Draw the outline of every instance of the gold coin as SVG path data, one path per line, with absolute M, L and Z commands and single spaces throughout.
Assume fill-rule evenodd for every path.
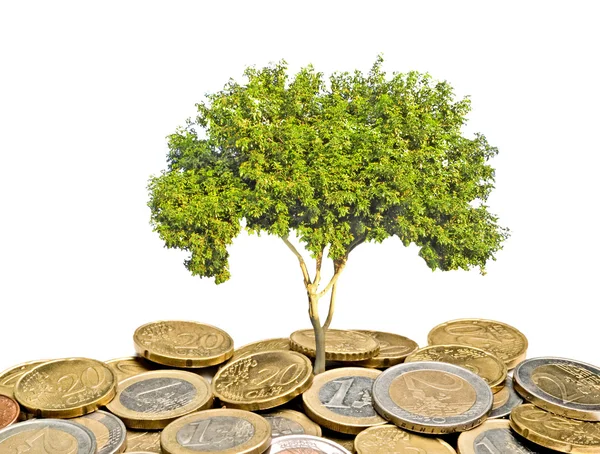
M 149 452 L 159 454 L 163 454 L 160 445 L 160 441 L 161 431 L 137 431 L 127 429 L 127 448 L 125 452 L 129 453 L 136 452 Z
M 127 378 L 146 372 L 158 370 L 164 367 L 160 365 L 147 360 L 139 356 L 128 357 L 118 358 L 105 361 L 105 363 L 111 370 L 117 379 L 117 383 Z
M 305 411 L 310 418 L 322 426 L 334 431 L 349 434 L 356 434 L 368 427 L 385 424 L 385 420 L 378 415 L 372 405 L 372 389 L 374 381 L 382 372 L 373 369 L 349 367 L 330 370 L 316 376 L 310 388 L 302 395 Z
M 0 373 L 0 393 L 9 397 L 14 397 L 14 386 L 18 380 L 22 375 L 35 367 L 48 361 L 49 360 L 37 360 L 34 361 L 23 363 L 12 367 Z
M 189 321 L 158 321 L 143 325 L 134 332 L 134 343 L 136 352 L 145 358 L 157 363 L 175 367 L 190 368 L 208 367 L 222 363 L 233 355 L 233 340 L 226 332 L 213 326 Z
M 328 329 L 325 334 L 325 355 L 327 360 L 334 361 L 359 361 L 368 359 L 379 354 L 380 349 L 379 344 L 373 337 L 366 334 L 355 331 Z M 300 330 L 291 334 L 290 339 L 290 346 L 292 350 L 297 351 L 313 358 L 316 356 L 316 344 L 313 330 Z
M 446 442 L 437 438 L 423 436 L 405 431 L 393 425 L 388 424 L 380 426 L 372 427 L 359 433 L 354 441 L 354 445 L 358 454 L 373 454 L 408 453 L 412 452 L 416 453 L 437 454 L 456 454 L 456 451 Z
M 286 403 L 306 390 L 312 382 L 312 364 L 306 356 L 293 351 L 266 351 L 252 354 L 238 359 L 221 367 L 213 379 L 212 384 L 214 395 L 229 407 L 254 411 L 269 409 Z
M 106 406 L 111 412 L 121 418 L 128 428 L 141 429 L 162 429 L 175 419 L 193 412 L 210 408 L 213 402 L 213 396 L 208 381 L 196 374 L 190 372 L 174 370 L 161 370 L 147 372 L 125 379 L 119 383 L 116 397 Z
M 290 350 L 290 343 L 289 338 L 276 338 L 256 342 L 245 345 L 235 350 L 233 355 L 229 361 L 233 361 L 234 360 L 248 355 L 254 353 L 265 351 L 279 350 L 283 350 L 287 351 Z
M 418 349 L 418 344 L 412 340 L 403 336 L 396 334 L 376 331 L 360 330 L 355 331 L 372 336 L 380 345 L 380 350 L 378 355 L 366 360 L 356 362 L 354 365 L 358 367 L 379 368 L 387 368 L 405 361 L 406 357 Z
M 247 411 L 234 409 L 214 409 L 195 413 L 178 419 L 167 426 L 161 434 L 161 448 L 165 454 L 203 454 L 207 453 L 230 454 L 259 454 L 264 452 L 269 446 L 271 439 L 271 426 L 263 417 Z
M 324 428 L 322 437 L 338 444 L 352 453 L 356 453 L 354 442 L 355 442 L 355 437 L 351 435 L 347 434 L 336 433 L 336 432 L 325 429 Z
M 513 409 L 510 416 L 510 427 L 524 438 L 541 446 L 561 452 L 576 454 L 600 454 L 600 423 L 576 420 L 553 414 L 531 404 L 524 404 Z
M 316 436 L 321 436 L 322 432 L 320 426 L 312 421 L 305 415 L 297 411 L 285 409 L 267 413 L 261 415 L 269 422 L 272 428 L 272 438 L 275 438 L 287 435 L 306 434 Z
M 407 357 L 405 362 L 428 361 L 444 362 L 457 365 L 467 369 L 481 377 L 491 388 L 493 392 L 498 392 L 503 388 L 507 375 L 507 368 L 504 362 L 492 354 L 477 348 L 461 345 L 433 345 L 418 350 Z
M 17 382 L 14 389 L 15 397 L 25 411 L 38 417 L 49 418 L 67 418 L 79 416 L 92 412 L 111 401 L 116 392 L 116 379 L 110 369 L 103 363 L 99 361 L 85 358 L 70 358 L 51 361 L 39 365 L 22 375 Z
M 515 328 L 502 322 L 480 319 L 461 319 L 443 323 L 433 328 L 428 335 L 428 345 L 443 345 L 454 344 L 471 346 L 491 353 L 504 361 L 508 369 L 512 369 L 525 358 L 528 345 L 526 337 Z

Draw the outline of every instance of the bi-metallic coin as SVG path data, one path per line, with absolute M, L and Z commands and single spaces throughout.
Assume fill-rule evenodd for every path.
M 528 345 L 526 337 L 514 327 L 504 323 L 490 320 L 478 319 L 460 319 L 443 323 L 433 328 L 428 335 L 428 345 L 441 345 L 454 344 L 472 346 L 489 352 L 504 361 L 508 369 L 512 369 L 525 358 Z
M 513 379 L 509 376 L 505 381 L 505 386 L 499 391 L 494 394 L 492 409 L 488 415 L 488 419 L 504 418 L 509 416 L 513 408 L 523 403 L 523 399 L 515 392 L 513 385 Z
M 86 427 L 69 421 L 54 419 L 40 419 L 14 424 L 0 431 L 0 454 L 25 453 L 96 454 L 96 441 L 93 433 Z
M 160 445 L 160 441 L 161 431 L 141 431 L 131 430 L 127 429 L 127 446 L 126 453 L 141 452 L 147 452 L 159 454 L 163 454 Z
M 380 348 L 379 344 L 372 336 L 355 331 L 345 330 L 328 329 L 325 334 L 325 355 L 327 360 L 332 361 L 347 361 L 351 362 L 369 359 L 379 354 Z M 312 358 L 316 357 L 316 344 L 313 330 L 300 330 L 290 334 L 290 346 L 292 350 L 300 352 Z
M 568 359 L 549 357 L 529 359 L 520 364 L 515 370 L 513 375 L 515 388 L 526 400 L 553 413 L 570 418 L 591 421 L 600 421 L 600 368 L 592 365 Z
M 350 452 L 333 441 L 319 437 L 306 435 L 290 435 L 275 439 L 268 450 L 263 454 L 350 454 Z
M 248 344 L 241 347 L 235 350 L 233 355 L 229 361 L 232 361 L 239 358 L 255 353 L 266 351 L 278 350 L 282 350 L 286 351 L 290 350 L 290 343 L 289 338 L 275 338 L 273 339 L 263 340 Z
M 446 442 L 437 438 L 431 437 L 427 437 L 405 431 L 393 425 L 387 424 L 386 425 L 374 427 L 367 429 L 358 434 L 354 443 L 358 454 L 378 454 L 401 453 L 450 454 L 456 454 L 456 451 Z
M 228 363 L 219 369 L 212 382 L 213 392 L 218 399 L 229 407 L 253 411 L 270 409 L 288 402 L 306 390 L 312 382 L 312 364 L 306 356 L 293 351 L 267 351 L 252 354 Z
M 271 440 L 271 426 L 263 417 L 247 411 L 234 409 L 213 409 L 199 412 L 177 419 L 166 427 L 161 434 L 161 448 L 165 454 L 203 454 L 207 453 L 230 454 L 261 454 L 267 449 Z
M 382 373 L 378 370 L 365 368 L 348 367 L 329 370 L 316 376 L 311 386 L 302 396 L 304 408 L 308 416 L 322 426 L 334 431 L 349 434 L 356 434 L 369 427 L 387 423 L 374 409 L 372 401 L 372 390 L 375 379 Z
M 213 396 L 210 385 L 204 378 L 191 372 L 174 370 L 162 370 L 147 372 L 127 378 L 119 383 L 116 397 L 106 407 L 123 421 L 128 428 L 139 429 L 162 429 L 175 419 L 193 412 L 210 408 L 213 402 Z
M 390 367 L 394 365 L 402 363 L 409 355 L 418 349 L 418 344 L 412 340 L 403 336 L 396 334 L 384 332 L 363 330 L 356 330 L 354 331 L 372 336 L 380 345 L 380 350 L 378 354 L 372 358 L 354 363 L 353 365 L 360 367 L 377 368 L 381 369 Z
M 185 368 L 195 368 L 206 367 L 220 364 L 229 359 L 233 354 L 233 339 L 224 331 L 214 326 L 188 321 L 158 321 L 146 324 L 138 328 L 134 334 L 134 345 L 137 353 L 153 362 L 169 366 Z
M 305 415 L 295 410 L 284 409 L 277 411 L 261 414 L 270 424 L 272 428 L 271 438 L 277 438 L 282 436 L 303 434 L 317 436 L 321 436 L 322 434 L 321 427 L 310 419 Z
M 17 402 L 13 399 L 9 397 L 4 395 L 0 395 L 0 429 L 8 426 L 14 423 L 18 419 L 20 412 L 20 408 Z
M 537 454 L 547 453 L 547 450 L 536 445 L 529 443 L 524 439 L 515 434 L 510 428 L 509 420 L 487 420 L 481 425 L 471 430 L 461 433 L 458 439 L 458 450 L 459 454 Z
M 118 454 L 124 452 L 126 448 L 126 429 L 122 421 L 115 416 L 107 412 L 100 410 L 94 412 L 71 420 L 70 421 L 83 425 L 92 431 L 95 437 L 97 445 L 97 454 Z
M 459 366 L 438 362 L 416 362 L 397 365 L 384 371 L 375 381 L 373 388 L 373 403 L 377 412 L 401 428 L 424 433 L 440 434 L 458 432 L 470 429 L 480 424 L 486 419 L 493 402 L 493 395 L 489 386 L 477 375 Z

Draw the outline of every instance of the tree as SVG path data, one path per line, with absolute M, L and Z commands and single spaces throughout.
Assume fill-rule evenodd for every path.
M 413 242 L 421 248 L 419 254 L 433 271 L 478 268 L 485 275 L 485 263 L 500 249 L 508 234 L 485 204 L 494 184 L 494 169 L 487 163 L 497 152 L 480 133 L 469 139 L 460 133 L 471 104 L 468 98 L 455 100 L 451 85 L 417 72 L 395 73 L 389 78 L 382 70 L 383 57 L 378 57 L 369 73 L 335 73 L 327 80 L 311 66 L 302 69 L 293 77 L 288 76 L 285 61 L 260 69 L 247 67 L 243 84 L 230 79 L 221 91 L 207 95 L 207 99 L 197 105 L 197 117 L 168 137 L 168 170 L 149 181 L 151 223 L 169 248 L 179 248 L 191 254 L 184 264 L 193 275 L 214 276 L 217 284 L 230 279 L 227 247 L 240 232 L 243 219 L 248 233 L 277 235 L 298 258 L 308 297 L 310 318 L 317 343 L 316 374 L 325 370 L 324 335 L 334 313 L 336 284 L 353 249 L 365 242 L 381 242 L 394 234 L 407 246 Z M 290 231 L 295 231 L 317 264 L 313 277 L 297 248 L 289 241 Z M 321 287 L 321 267 L 326 258 L 333 262 L 333 278 Z M 325 323 L 321 323 L 318 310 L 319 301 L 329 293 L 329 311 Z

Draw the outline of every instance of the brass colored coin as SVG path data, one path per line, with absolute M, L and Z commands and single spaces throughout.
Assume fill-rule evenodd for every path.
M 143 325 L 134 332 L 134 343 L 136 352 L 145 358 L 157 363 L 174 367 L 191 368 L 207 367 L 223 363 L 233 355 L 233 340 L 226 332 L 213 326 L 189 321 L 158 321 Z
M 591 421 L 600 421 L 600 368 L 584 363 L 567 359 L 548 357 L 544 358 L 532 358 L 521 363 L 515 370 L 513 375 L 515 388 L 526 400 L 553 413 L 570 418 Z
M 213 379 L 212 384 L 214 395 L 229 407 L 253 411 L 270 409 L 288 402 L 306 390 L 312 382 L 312 364 L 306 356 L 293 351 L 267 351 L 252 354 L 238 359 L 221 367 Z
M 600 454 L 600 423 L 576 420 L 557 415 L 530 404 L 524 404 L 513 409 L 510 418 L 510 427 L 521 436 L 538 445 L 561 452 L 576 454 Z
M 49 360 L 36 360 L 14 366 L 0 373 L 0 395 L 5 395 L 9 397 L 14 397 L 14 386 L 18 380 L 22 375 L 35 367 L 48 361 Z
M 164 366 L 147 360 L 139 356 L 118 358 L 105 361 L 105 364 L 109 367 L 116 377 L 118 383 L 127 378 L 146 372 L 163 369 Z
M 525 359 L 528 343 L 526 337 L 514 327 L 504 323 L 490 320 L 478 319 L 460 319 L 443 323 L 433 328 L 428 335 L 428 345 L 444 345 L 453 344 L 470 346 L 484 350 L 494 355 L 504 361 L 508 369 L 512 369 Z
M 401 453 L 450 454 L 456 454 L 456 451 L 446 442 L 437 438 L 423 436 L 405 431 L 393 425 L 387 424 L 380 426 L 372 427 L 365 430 L 358 434 L 354 442 L 355 447 L 358 454 L 378 454 Z
M 369 359 L 362 361 L 357 361 L 354 365 L 359 367 L 378 368 L 387 368 L 400 363 L 404 362 L 408 355 L 414 352 L 418 349 L 418 344 L 412 340 L 403 336 L 396 334 L 376 331 L 360 330 L 355 331 L 372 336 L 380 345 L 380 349 L 379 354 Z
M 116 392 L 116 379 L 110 369 L 103 363 L 99 361 L 85 358 L 70 358 L 51 361 L 39 365 L 22 375 L 17 382 L 14 389 L 15 397 L 25 411 L 38 417 L 48 417 L 67 418 L 79 416 L 92 412 L 111 401 Z
M 271 441 L 271 426 L 263 417 L 247 411 L 234 409 L 213 409 L 191 414 L 176 420 L 167 426 L 161 434 L 161 448 L 165 454 L 203 454 L 207 453 L 230 454 L 261 454 L 267 449 Z
M 510 424 L 508 420 L 487 420 L 481 425 L 474 429 L 461 433 L 458 439 L 458 453 L 463 454 L 536 454 L 546 453 L 546 450 L 530 443 L 515 434 L 510 428 Z
M 106 406 L 111 412 L 121 418 L 128 428 L 139 429 L 162 429 L 175 419 L 193 412 L 206 409 L 212 407 L 213 399 L 210 384 L 202 377 L 191 372 L 175 370 L 161 370 L 147 372 L 125 379 L 119 383 L 116 397 Z
M 98 410 L 94 412 L 71 420 L 70 421 L 83 425 L 91 430 L 95 437 L 97 446 L 97 454 L 119 454 L 124 452 L 126 448 L 126 429 L 122 421 L 115 416 L 105 411 Z
M 19 416 L 20 408 L 17 402 L 13 399 L 9 397 L 4 395 L 0 395 L 0 429 L 1 429 L 15 422 Z
M 355 447 L 354 445 L 355 437 L 348 434 L 340 434 L 330 430 L 324 429 L 322 437 L 332 441 L 336 443 L 346 449 L 351 453 L 356 453 Z
M 163 454 L 160 445 L 160 441 L 161 431 L 137 431 L 127 429 L 127 446 L 126 453 L 143 452 L 147 452 L 159 454 Z
M 327 360 L 334 361 L 359 361 L 371 358 L 379 354 L 380 348 L 379 344 L 373 337 L 366 334 L 355 331 L 328 329 L 325 335 L 325 355 Z M 291 334 L 290 339 L 290 348 L 312 358 L 316 357 L 316 344 L 313 330 L 300 330 Z
M 304 434 L 316 436 L 321 436 L 322 434 L 321 427 L 310 419 L 305 415 L 297 411 L 285 409 L 260 415 L 269 422 L 272 428 L 271 438 L 277 438 L 282 436 Z
M 290 343 L 289 338 L 276 338 L 256 342 L 245 345 L 235 350 L 233 355 L 229 361 L 232 361 L 239 358 L 250 355 L 250 354 L 265 351 L 279 350 L 283 350 L 287 351 L 290 350 Z
M 509 376 L 505 381 L 505 386 L 498 392 L 494 394 L 492 409 L 488 415 L 488 419 L 503 418 L 509 416 L 513 408 L 523 403 L 522 398 L 515 392 L 513 385 L 513 379 Z
M 311 386 L 302 396 L 304 407 L 307 414 L 311 419 L 324 427 L 334 431 L 349 434 L 356 434 L 369 427 L 385 424 L 385 420 L 379 416 L 373 407 L 371 391 L 375 380 L 382 372 L 373 369 L 349 367 L 330 370 L 320 374 L 315 377 Z
M 501 390 L 507 377 L 507 368 L 504 362 L 492 354 L 480 349 L 472 347 L 459 345 L 434 345 L 420 349 L 409 356 L 404 362 L 427 361 L 438 361 L 457 365 L 467 369 L 479 376 L 490 386 L 493 392 L 497 392 Z

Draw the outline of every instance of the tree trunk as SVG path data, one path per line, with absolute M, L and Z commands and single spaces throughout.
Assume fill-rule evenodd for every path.
M 325 353 L 325 330 L 321 324 L 318 312 L 318 303 L 319 297 L 315 294 L 309 294 L 309 316 L 314 330 L 316 349 L 316 356 L 313 370 L 315 375 L 319 374 L 325 371 L 326 360 Z

